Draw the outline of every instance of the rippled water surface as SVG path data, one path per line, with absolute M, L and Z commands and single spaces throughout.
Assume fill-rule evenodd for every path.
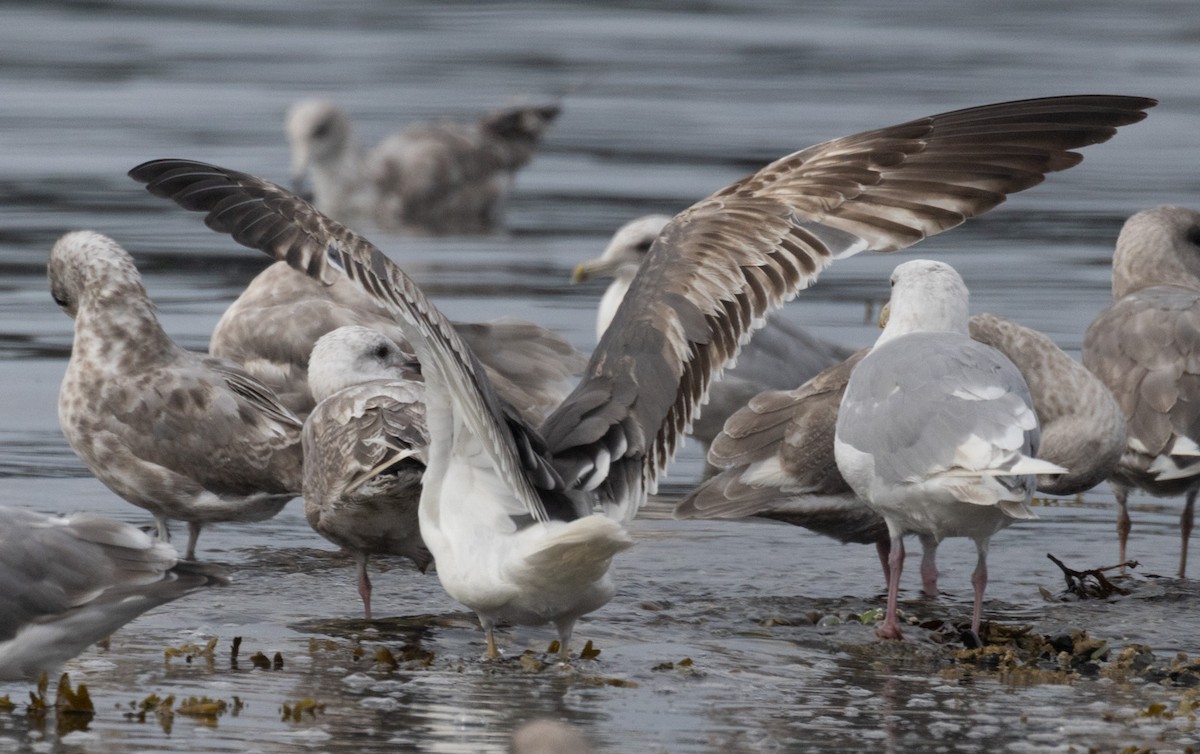
M 373 235 L 457 319 L 517 316 L 558 328 L 581 349 L 591 349 L 597 286 L 568 287 L 570 268 L 599 251 L 614 227 L 637 214 L 679 210 L 775 157 L 835 136 L 944 110 L 1006 99 L 1084 91 L 1146 95 L 1162 100 L 1147 121 L 1086 152 L 1085 163 L 918 250 L 955 263 L 973 291 L 973 309 L 1013 316 L 1077 353 L 1086 324 L 1109 300 L 1107 263 L 1116 233 L 1127 214 L 1159 203 L 1200 206 L 1196 162 L 1200 149 L 1200 14 L 1175 2 L 918 2 L 452 3 L 102 1 L 0 4 L 0 501 L 50 512 L 92 509 L 141 525 L 148 519 L 89 476 L 58 434 L 55 398 L 71 343 L 70 321 L 51 303 L 43 274 L 49 247 L 64 230 L 91 228 L 111 235 L 133 253 L 170 334 L 188 347 L 204 349 L 215 320 L 266 261 L 204 228 L 198 218 L 149 196 L 124 173 L 143 159 L 171 156 L 203 159 L 282 182 L 288 176 L 281 113 L 297 97 L 322 93 L 343 102 L 366 144 L 413 119 L 469 115 L 516 100 L 559 99 L 565 109 L 538 157 L 518 178 L 506 233 L 495 237 L 426 239 Z M 500 636 L 506 660 L 488 664 L 475 618 L 443 594 L 436 580 L 396 561 L 375 579 L 378 624 L 362 624 L 351 562 L 308 529 L 297 501 L 266 525 L 206 529 L 200 557 L 229 564 L 234 581 L 150 612 L 67 665 L 73 681 L 88 684 L 98 710 L 90 720 L 25 714 L 26 684 L 0 685 L 19 704 L 0 716 L 0 751 L 503 751 L 513 727 L 535 716 L 571 721 L 598 747 L 610 751 L 1047 750 L 1182 749 L 1198 744 L 1187 690 L 1160 674 L 1095 671 L 1017 675 L 956 661 L 935 621 L 969 617 L 973 548 L 963 540 L 943 545 L 940 599 L 903 601 L 905 613 L 930 622 L 903 645 L 877 643 L 871 627 L 850 618 L 882 606 L 882 581 L 872 548 L 844 547 L 798 529 L 764 522 L 675 522 L 666 515 L 671 498 L 699 478 L 701 457 L 691 446 L 682 452 L 663 495 L 632 527 L 637 546 L 617 559 L 618 594 L 609 605 L 581 621 L 575 635 L 602 650 L 597 659 L 540 668 L 551 629 L 509 629 Z M 1062 578 L 1047 552 L 1080 569 L 1115 562 L 1114 509 L 1103 486 L 1076 500 L 1047 500 L 1037 522 L 1017 524 L 994 538 L 986 618 L 1050 635 L 1085 629 L 1114 648 L 1146 644 L 1165 668 L 1179 653 L 1200 654 L 1196 584 L 1175 579 L 1179 502 L 1136 498 L 1131 552 L 1144 564 L 1124 582 L 1132 593 L 1106 602 L 1062 602 Z M 861 347 L 876 337 L 867 315 L 885 295 L 894 258 L 842 261 L 784 312 L 828 338 Z M 130 706 L 151 694 L 219 698 L 230 707 L 216 719 L 134 713 Z M 163 649 L 213 639 L 215 656 L 164 660 Z M 260 670 L 249 660 L 257 651 L 283 664 Z M 294 717 L 283 713 L 305 698 L 319 705 Z

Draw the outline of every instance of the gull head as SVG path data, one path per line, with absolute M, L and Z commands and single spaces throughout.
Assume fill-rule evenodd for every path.
M 119 244 L 104 235 L 91 231 L 73 231 L 61 237 L 52 248 L 48 265 L 48 276 L 52 298 L 73 320 L 78 313 L 83 298 L 97 299 L 115 297 L 130 297 L 134 300 L 146 300 L 148 297 L 132 258 Z
M 285 117 L 285 133 L 291 149 L 291 179 L 297 187 L 302 185 L 312 165 L 337 164 L 352 147 L 351 129 L 349 121 L 342 109 L 330 101 L 318 99 L 304 99 L 295 103 L 289 108 Z
M 925 331 L 947 331 L 967 333 L 969 318 L 969 292 L 961 277 L 950 265 L 936 261 L 919 259 L 906 262 L 896 267 L 891 277 L 892 295 L 886 307 L 888 314 L 879 343 L 906 333 Z
M 601 256 L 581 263 L 574 268 L 571 283 L 578 283 L 594 277 L 612 277 L 622 280 L 631 281 L 651 247 L 654 241 L 671 220 L 671 216 L 654 214 L 643 216 L 627 222 L 616 231 Z
M 1113 260 L 1113 296 L 1116 301 L 1139 289 L 1159 285 L 1172 285 L 1200 289 L 1200 212 L 1177 206 L 1161 206 L 1135 213 L 1125 223 L 1117 239 Z
M 329 332 L 316 341 L 310 357 L 308 370 L 309 386 L 315 400 L 319 401 L 347 387 L 373 380 L 399 380 L 412 381 L 421 379 L 419 366 L 412 354 L 406 352 L 392 339 L 374 329 L 358 326 L 344 326 Z

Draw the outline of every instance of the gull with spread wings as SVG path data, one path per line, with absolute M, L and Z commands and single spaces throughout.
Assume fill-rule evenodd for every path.
M 1107 141 L 1118 127 L 1141 121 L 1153 99 L 1085 94 L 1001 103 L 936 115 L 837 139 L 786 156 L 679 213 L 659 235 L 573 393 L 535 430 L 502 404 L 470 350 L 416 284 L 367 240 L 328 218 L 286 190 L 251 175 L 188 160 L 168 159 L 146 162 L 129 173 L 152 193 L 204 214 L 208 225 L 330 284 L 346 275 L 394 311 L 423 368 L 430 444 L 419 514 L 421 530 L 448 594 L 477 612 L 488 635 L 488 656 L 496 655 L 492 629 L 497 622 L 556 625 L 564 658 L 576 619 L 605 604 L 615 592 L 609 569 L 614 555 L 632 544 L 624 526 L 642 505 L 705 399 L 710 383 L 768 312 L 810 285 L 833 260 L 864 251 L 895 252 L 960 224 L 1082 159 L 1073 149 Z

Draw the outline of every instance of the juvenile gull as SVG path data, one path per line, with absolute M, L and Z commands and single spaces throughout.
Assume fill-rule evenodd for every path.
M 833 259 L 865 250 L 896 251 L 992 208 L 1009 193 L 1036 185 L 1047 171 L 1071 168 L 1081 157 L 1069 149 L 1110 139 L 1118 126 L 1141 120 L 1153 100 L 1112 96 L 1079 96 L 998 104 L 938 115 L 817 145 L 777 161 L 679 214 L 660 235 L 589 363 L 582 381 L 537 431 L 504 411 L 475 357 L 414 283 L 369 242 L 278 187 L 246 174 L 185 160 L 155 160 L 132 169 L 131 176 L 188 209 L 205 212 L 208 226 L 329 282 L 345 274 L 393 308 L 422 364 L 431 445 L 420 505 L 421 530 L 447 593 L 477 612 L 489 637 L 489 654 L 496 654 L 492 630 L 497 621 L 556 624 L 564 657 L 575 620 L 608 602 L 615 590 L 608 570 L 613 556 L 632 543 L 624 527 L 642 505 L 690 424 L 714 374 L 736 354 L 740 342 L 770 311 L 810 284 Z
M 179 563 L 174 548 L 129 525 L 94 514 L 78 513 L 68 517 L 54 517 L 18 508 L 0 507 L 0 681 L 34 678 L 43 671 L 51 670 L 148 610 L 175 599 L 199 587 L 226 580 L 210 567 Z
M 1128 424 L 1128 442 L 1111 482 L 1119 507 L 1117 524 L 1120 562 L 1126 562 L 1127 540 L 1131 525 L 1126 503 L 1129 491 L 1137 487 L 1157 496 L 1187 495 L 1180 521 L 1181 545 L 1178 575 L 1185 578 L 1189 539 L 1193 526 L 1195 498 L 1200 487 L 1200 218 L 1200 213 L 1183 207 L 1163 206 L 1137 213 L 1128 219 L 1119 234 L 1113 258 L 1112 288 L 1114 304 L 1099 314 L 1087 330 L 1084 342 L 1084 363 L 1115 393 Z
M 675 508 L 676 518 L 730 519 L 757 516 L 799 525 L 843 542 L 876 544 L 887 580 L 889 541 L 885 520 L 857 497 L 837 469 L 834 453 L 834 434 L 838 411 L 850 372 L 870 349 L 864 349 L 839 365 L 829 368 L 795 390 L 762 392 L 729 419 L 709 450 L 708 463 L 723 471 L 690 492 Z M 1041 333 L 990 313 L 971 316 L 968 329 L 972 338 L 1004 353 L 1019 368 L 1030 390 L 1042 435 L 1037 457 L 1068 469 L 1065 473 L 1038 476 L 1038 491 L 1069 496 L 1089 489 L 1110 475 L 1124 447 L 1124 422 L 1118 404 L 1103 383 Z M 928 535 L 921 536 L 924 553 L 921 568 L 923 590 L 928 596 L 937 594 L 935 554 L 938 541 Z
M 66 440 L 92 472 L 118 495 L 155 515 L 161 539 L 167 540 L 167 519 L 188 521 L 189 531 L 186 559 L 194 559 L 197 539 L 204 524 L 231 521 L 262 521 L 275 515 L 301 488 L 301 423 L 264 385 L 232 363 L 195 354 L 176 345 L 163 330 L 131 256 L 113 240 L 88 230 L 65 234 L 51 250 L 48 272 L 52 297 L 75 322 L 72 352 L 59 394 L 59 419 Z
M 738 354 L 736 365 L 725 370 L 721 378 L 710 386 L 707 402 L 693 422 L 690 434 L 708 447 L 719 433 L 729 416 L 746 405 L 751 398 L 765 390 L 791 388 L 851 355 L 852 350 L 823 340 L 778 316 L 772 316 Z M 601 337 L 610 324 L 654 240 L 672 218 L 666 215 L 646 215 L 630 221 L 617 230 L 600 257 L 580 263 L 573 272 L 572 282 L 577 283 L 595 276 L 606 276 L 614 278 L 601 298 L 597 313 L 597 340 Z
M 972 577 L 975 596 L 971 630 L 978 634 L 982 600 L 987 580 L 986 558 L 990 537 L 1016 520 L 1035 518 L 1027 504 L 1036 486 L 1036 474 L 1061 473 L 1063 468 L 1038 459 L 1038 426 L 1031 396 L 1018 368 L 999 351 L 971 339 L 968 333 L 968 291 L 956 271 L 943 263 L 917 259 L 898 266 L 892 276 L 891 316 L 877 342 L 850 375 L 837 419 L 834 442 L 836 464 L 851 489 L 886 521 L 890 539 L 887 614 L 877 633 L 882 638 L 901 639 L 897 610 L 898 586 L 904 558 L 903 535 L 913 532 L 939 541 L 948 536 L 968 536 L 975 541 L 979 560 Z
M 327 286 L 278 261 L 256 276 L 218 321 L 210 341 L 210 354 L 235 362 L 276 392 L 284 404 L 302 418 L 316 405 L 306 377 L 309 358 L 317 338 L 339 327 L 353 325 L 369 327 L 389 336 L 407 351 L 409 347 L 392 315 L 384 306 L 346 279 Z M 562 336 L 534 324 L 511 319 L 484 323 L 455 323 L 459 334 L 479 356 L 499 392 L 531 421 L 540 421 L 566 395 L 565 385 L 569 377 L 582 369 L 586 361 Z
M 371 554 L 388 554 L 409 557 L 423 572 L 432 560 L 419 534 L 418 508 L 429 443 L 425 420 L 423 382 L 410 356 L 399 349 L 393 340 L 375 330 L 348 325 L 322 336 L 314 346 L 310 366 L 311 384 L 318 404 L 305 422 L 303 435 L 305 515 L 313 529 L 351 554 L 357 564 L 358 587 L 367 622 L 372 619 L 370 581 L 366 565 Z
M 503 205 L 517 171 L 529 162 L 545 129 L 560 114 L 558 105 L 518 106 L 495 111 L 469 123 L 446 120 L 414 124 L 384 140 L 371 152 L 361 150 L 355 140 L 348 117 L 337 105 L 321 99 L 303 99 L 287 110 L 285 132 L 290 145 L 293 181 L 298 185 L 311 176 L 315 206 L 329 217 L 355 227 L 371 223 L 383 229 L 435 234 L 488 232 L 502 224 Z

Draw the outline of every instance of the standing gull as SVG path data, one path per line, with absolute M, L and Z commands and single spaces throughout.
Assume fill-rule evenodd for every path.
M 1181 543 L 1178 577 L 1186 576 L 1188 545 L 1193 525 L 1195 500 L 1200 486 L 1200 213 L 1181 207 L 1163 206 L 1137 213 L 1128 219 L 1119 234 L 1113 258 L 1112 288 L 1114 304 L 1099 314 L 1087 330 L 1084 342 L 1084 363 L 1115 393 L 1128 423 L 1127 445 L 1111 482 L 1119 507 L 1117 524 L 1120 562 L 1124 562 L 1131 523 L 1126 505 L 1129 490 L 1139 488 L 1158 496 L 1187 495 L 1180 521 Z
M 129 525 L 94 514 L 78 513 L 68 517 L 54 517 L 18 508 L 0 507 L 0 681 L 32 678 L 63 663 L 143 613 L 205 585 L 226 580 L 210 567 L 178 563 L 174 548 Z
M 783 158 L 683 211 L 660 234 L 575 390 L 537 431 L 503 411 L 479 363 L 438 310 L 400 269 L 362 237 L 321 215 L 299 198 L 254 176 L 185 160 L 155 160 L 130 171 L 153 193 L 205 214 L 207 225 L 329 283 L 345 274 L 393 308 L 422 365 L 431 445 L 420 505 L 421 530 L 447 593 L 478 613 L 495 655 L 492 627 L 499 621 L 556 624 L 565 656 L 575 620 L 608 602 L 615 590 L 608 570 L 613 555 L 632 544 L 624 528 L 646 499 L 684 434 L 713 377 L 736 353 L 742 339 L 773 309 L 810 284 L 834 259 L 866 250 L 895 252 L 1000 204 L 1007 194 L 1038 184 L 1046 172 L 1073 167 L 1082 158 L 1070 149 L 1109 140 L 1118 126 L 1140 121 L 1153 100 L 1115 96 L 1079 96 L 1004 103 L 937 115 L 824 143 Z
M 978 634 L 983 594 L 987 583 L 986 558 L 990 537 L 1016 520 L 1035 518 L 1027 504 L 1036 486 L 1036 474 L 1060 473 L 1065 469 L 1037 459 L 1038 427 L 1031 396 L 1018 368 L 999 351 L 971 339 L 968 334 L 968 291 L 956 271 L 943 263 L 917 259 L 898 266 L 892 276 L 891 316 L 875 345 L 851 373 L 837 418 L 834 445 L 837 467 L 853 491 L 886 520 L 890 541 L 887 614 L 877 633 L 884 638 L 901 639 L 897 613 L 898 586 L 904 558 L 903 535 L 913 532 L 939 541 L 948 536 L 968 536 L 975 541 L 979 559 L 972 580 L 975 596 L 971 630 Z
M 790 388 L 850 356 L 853 350 L 823 340 L 778 316 L 772 316 L 738 354 L 736 366 L 729 367 L 710 388 L 706 403 L 693 422 L 690 434 L 709 447 L 729 417 L 756 395 L 765 390 Z M 576 265 L 571 282 L 580 282 L 594 276 L 608 276 L 614 278 L 603 295 L 597 311 L 597 339 L 603 336 L 655 239 L 672 218 L 665 215 L 647 215 L 630 221 L 617 230 L 601 256 Z
M 707 461 L 722 471 L 689 493 L 675 508 L 676 518 L 730 519 L 757 516 L 801 526 L 846 543 L 876 544 L 887 581 L 890 540 L 884 520 L 856 495 L 836 468 L 833 433 L 849 374 L 870 349 L 864 349 L 840 364 L 824 371 L 795 390 L 762 392 L 731 417 L 710 448 Z M 1066 496 L 1088 490 L 1111 474 L 1124 446 L 1124 422 L 1119 406 L 1104 384 L 1042 334 L 992 313 L 971 316 L 968 329 L 972 338 L 1004 353 L 1019 368 L 1030 390 L 1042 435 L 1037 457 L 1068 469 L 1065 473 L 1038 477 L 1038 491 Z M 931 535 L 921 535 L 924 554 L 921 565 L 922 589 L 928 596 L 937 594 L 936 541 Z
M 355 142 L 348 116 L 335 104 L 318 98 L 296 101 L 285 117 L 285 132 L 291 148 L 292 179 L 298 185 L 311 176 L 315 207 L 330 217 L 355 227 L 370 222 L 383 229 L 436 234 L 488 232 L 502 224 L 502 207 L 517 171 L 530 161 L 544 131 L 560 112 L 558 105 L 520 106 L 498 110 L 470 123 L 439 121 L 414 124 L 382 141 L 373 151 L 363 152 Z
M 186 559 L 194 559 L 197 539 L 204 524 L 231 521 L 262 521 L 275 515 L 301 488 L 301 422 L 277 400 L 272 392 L 233 363 L 192 353 L 175 344 L 163 330 L 131 256 L 113 240 L 89 230 L 65 234 L 52 248 L 48 269 L 52 297 L 75 322 L 72 352 L 59 394 L 59 422 L 69 444 L 93 473 L 115 493 L 155 515 L 161 539 L 167 540 L 167 519 L 188 521 L 189 535 Z
M 383 332 L 408 351 L 407 342 L 388 309 L 346 279 L 327 286 L 278 261 L 257 275 L 217 322 L 210 343 L 210 354 L 237 363 L 277 393 L 281 401 L 300 417 L 306 416 L 316 404 L 308 383 L 307 369 L 312 348 L 319 337 L 341 326 L 360 325 Z M 479 357 L 500 394 L 532 421 L 539 421 L 566 396 L 564 384 L 584 367 L 585 359 L 560 335 L 531 323 L 513 320 L 501 320 L 487 323 L 455 323 L 457 331 Z
M 371 584 L 366 565 L 371 554 L 389 554 L 409 557 L 423 572 L 432 559 L 421 538 L 418 519 L 421 479 L 426 467 L 428 443 L 421 378 L 410 357 L 388 337 L 367 327 L 341 327 L 321 337 L 314 346 L 310 367 L 311 384 L 318 404 L 306 421 L 303 434 L 305 515 L 315 531 L 352 554 L 357 566 L 358 587 L 366 620 L 371 621 Z

